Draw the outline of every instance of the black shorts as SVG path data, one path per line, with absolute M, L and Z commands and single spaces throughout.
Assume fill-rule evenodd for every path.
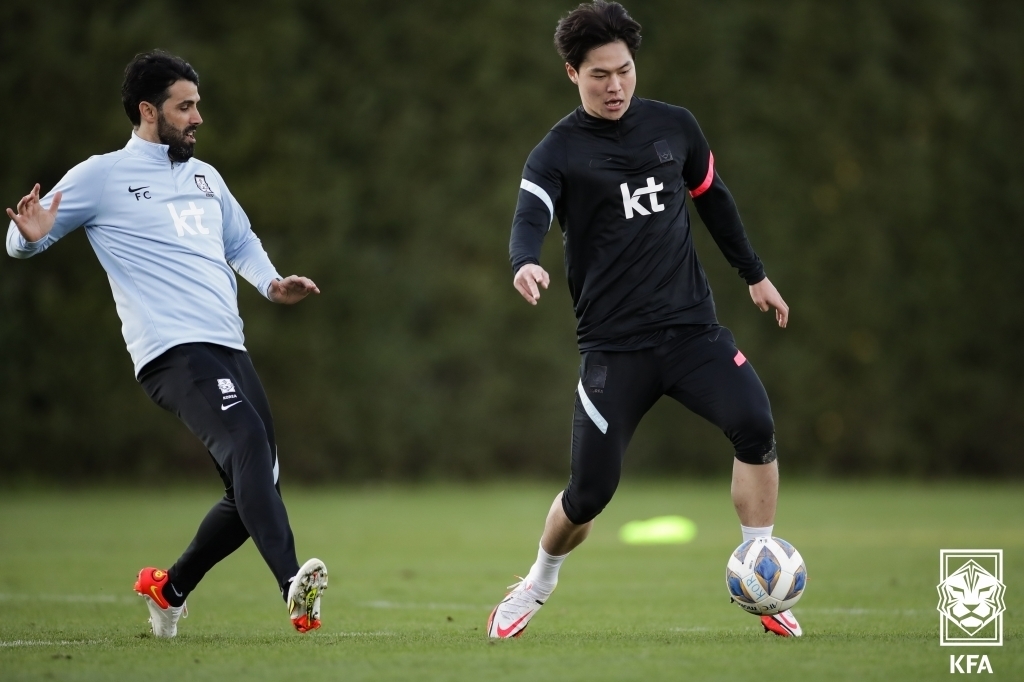
M 773 420 L 767 394 L 751 364 L 736 347 L 733 335 L 727 328 L 718 325 L 674 327 L 659 346 L 636 351 L 590 351 L 582 354 L 573 425 L 571 475 L 562 499 L 563 508 L 570 521 L 577 524 L 589 522 L 601 512 L 614 493 L 619 481 L 624 453 L 640 420 L 661 396 L 668 395 L 720 428 L 732 442 L 738 461 L 753 464 L 765 464 L 776 458 Z

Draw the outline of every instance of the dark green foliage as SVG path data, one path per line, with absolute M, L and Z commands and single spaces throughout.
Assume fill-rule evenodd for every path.
M 243 283 L 241 305 L 250 348 L 274 406 L 285 469 L 289 477 L 364 478 L 479 477 L 508 474 L 565 474 L 577 357 L 557 236 L 547 243 L 544 263 L 554 284 L 535 310 L 512 290 L 506 243 L 521 167 L 531 147 L 579 101 L 550 43 L 555 23 L 573 2 L 305 2 L 211 3 L 191 10 L 168 2 L 5 2 L 0 10 L 0 87 L 6 144 L 0 183 L 4 206 L 11 206 L 38 180 L 46 191 L 77 161 L 123 146 L 131 130 L 119 102 L 120 75 L 132 54 L 158 46 L 183 55 L 200 73 L 203 116 L 198 155 L 222 171 L 281 271 L 314 277 L 324 295 L 293 308 L 272 306 Z M 698 249 L 714 286 L 721 322 L 731 327 L 770 390 L 786 472 L 1015 475 L 1024 474 L 1024 363 L 1016 345 L 1023 336 L 1024 138 L 1017 129 L 1024 118 L 1024 5 L 1012 2 L 646 2 L 629 7 L 646 31 L 638 58 L 639 94 L 689 107 L 701 122 L 768 272 L 794 310 L 790 328 L 782 332 L 752 307 L 744 287 L 697 223 Z M 171 417 L 151 404 L 134 381 L 104 275 L 80 230 L 36 260 L 0 262 L 0 471 L 6 477 L 87 478 L 209 473 L 202 446 Z M 627 467 L 654 472 L 721 472 L 731 466 L 728 441 L 677 405 L 662 401 L 640 428 Z

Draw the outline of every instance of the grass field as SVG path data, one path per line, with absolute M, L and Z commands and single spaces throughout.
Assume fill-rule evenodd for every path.
M 811 576 L 805 597 L 795 610 L 808 634 L 798 641 L 764 635 L 755 619 L 729 604 L 723 578 L 725 560 L 741 538 L 724 483 L 634 483 L 626 482 L 588 540 L 564 564 L 558 590 L 521 639 L 491 643 L 484 638 L 485 618 L 508 584 L 532 564 L 541 521 L 557 485 L 517 484 L 469 487 L 285 490 L 301 560 L 317 554 L 331 569 L 322 630 L 304 637 L 292 631 L 270 575 L 251 542 L 215 569 L 189 600 L 191 614 L 173 641 L 157 640 L 148 635 L 146 608 L 130 589 L 138 567 L 171 564 L 218 493 L 211 488 L 168 491 L 0 492 L 0 679 L 136 680 L 742 680 L 928 680 L 949 678 L 949 654 L 988 654 L 996 679 L 1024 680 L 1024 487 L 1013 485 L 788 484 L 784 487 L 776 531 L 801 549 Z M 1005 644 L 1000 648 L 941 648 L 938 643 L 937 586 L 939 548 L 1003 548 L 1006 591 Z M 696 521 L 698 536 L 688 545 L 635 547 L 621 544 L 616 533 L 625 521 L 677 513 Z

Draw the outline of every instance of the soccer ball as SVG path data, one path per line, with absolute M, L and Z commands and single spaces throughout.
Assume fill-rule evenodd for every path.
M 781 538 L 773 537 L 761 537 L 743 542 L 733 553 L 728 560 L 726 575 L 726 584 L 733 602 L 746 611 L 756 615 L 772 615 L 792 608 L 801 598 L 806 585 L 807 573 L 803 559 L 795 547 Z

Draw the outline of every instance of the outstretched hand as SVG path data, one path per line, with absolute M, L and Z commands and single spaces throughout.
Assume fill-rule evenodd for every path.
M 37 182 L 29 194 L 22 198 L 17 205 L 17 213 L 10 208 L 6 209 L 7 214 L 15 224 L 24 239 L 29 242 L 37 242 L 52 230 L 62 195 L 61 191 L 56 193 L 48 209 L 42 209 L 39 196 L 40 186 Z
M 756 284 L 749 286 L 749 291 L 752 299 L 755 304 L 762 312 L 766 312 L 773 307 L 776 309 L 776 317 L 779 327 L 784 328 L 787 326 L 789 315 L 789 308 L 775 287 L 767 277 Z
M 269 287 L 268 298 L 275 303 L 288 304 L 294 304 L 302 300 L 311 293 L 319 294 L 320 291 L 313 281 L 305 277 L 293 275 L 282 279 L 274 280 Z
M 541 266 L 534 264 L 526 264 L 521 267 L 514 277 L 514 286 L 519 293 L 532 305 L 536 305 L 540 297 L 540 291 L 539 287 L 548 288 L 550 282 L 550 278 L 548 274 Z

